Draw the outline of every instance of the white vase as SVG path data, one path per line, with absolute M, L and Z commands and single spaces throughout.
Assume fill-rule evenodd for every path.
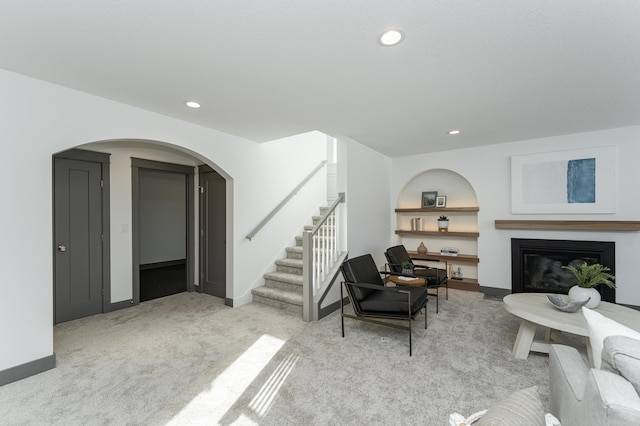
M 591 309 L 596 308 L 599 304 L 601 300 L 601 296 L 599 292 L 594 288 L 583 288 L 576 285 L 571 287 L 568 294 L 571 301 L 577 302 L 587 300 L 585 299 L 590 298 L 589 302 L 584 306 Z

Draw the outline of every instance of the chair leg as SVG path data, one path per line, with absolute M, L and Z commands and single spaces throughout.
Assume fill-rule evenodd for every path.
M 445 282 L 446 294 L 446 300 L 448 300 L 448 279 L 446 283 Z
M 425 303 L 425 329 L 427 329 L 427 307 L 428 303 Z
M 343 287 L 344 283 L 341 283 L 340 286 L 340 296 L 341 316 L 341 323 L 342 335 L 343 339 L 345 337 L 344 330 L 344 319 L 343 312 L 344 314 L 344 310 Z
M 409 316 L 409 344 L 410 346 L 409 351 L 411 357 L 412 355 L 412 326 L 411 313 Z

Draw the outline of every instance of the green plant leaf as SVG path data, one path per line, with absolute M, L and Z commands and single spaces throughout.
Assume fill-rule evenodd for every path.
M 615 281 L 615 276 L 609 273 L 611 269 L 600 264 L 588 264 L 584 261 L 578 268 L 571 266 L 563 266 L 561 267 L 572 272 L 576 279 L 577 285 L 584 288 L 591 288 L 601 284 L 603 284 L 611 288 L 615 288 L 614 279 Z

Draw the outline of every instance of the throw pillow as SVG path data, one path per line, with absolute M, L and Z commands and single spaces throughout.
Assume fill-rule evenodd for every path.
M 590 344 L 592 351 L 593 360 L 595 368 L 601 369 L 601 357 L 603 346 L 603 342 L 606 337 L 614 335 L 620 335 L 629 337 L 640 340 L 640 333 L 633 330 L 588 308 L 583 307 L 582 311 L 587 323 Z
M 602 369 L 610 371 L 623 377 L 633 385 L 637 393 L 640 395 L 640 341 L 629 337 L 621 336 L 610 336 L 604 339 L 602 357 Z
M 485 414 L 480 419 L 476 425 L 480 426 L 545 426 L 545 413 L 544 408 L 540 400 L 537 386 L 533 386 L 515 392 L 503 400 L 489 408 Z
M 537 386 L 531 387 L 517 391 L 488 409 L 473 414 L 466 418 L 458 413 L 454 413 L 449 416 L 449 426 L 479 426 L 483 425 L 496 426 L 561 426 L 560 421 L 550 413 L 545 414 L 543 406 L 538 393 Z

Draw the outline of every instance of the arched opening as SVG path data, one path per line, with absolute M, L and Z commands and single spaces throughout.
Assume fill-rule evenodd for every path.
M 461 175 L 449 169 L 431 169 L 420 173 L 407 182 L 398 195 L 396 210 L 396 236 L 397 244 L 404 244 L 408 252 L 417 254 L 420 244 L 426 245 L 429 256 L 447 261 L 450 287 L 468 290 L 479 291 L 478 274 L 478 222 L 477 215 L 479 208 L 476 193 L 469 181 Z M 444 215 L 448 220 L 446 231 L 439 227 L 438 221 Z M 425 204 L 425 197 L 430 201 Z
M 195 177 L 194 189 L 189 195 L 192 205 L 189 219 L 196 225 L 190 230 L 191 247 L 186 247 L 192 251 L 192 277 L 189 290 L 203 291 L 200 280 L 200 270 L 202 266 L 200 256 L 200 193 L 198 182 L 199 170 L 203 166 L 219 175 L 222 180 L 224 203 L 221 203 L 223 211 L 217 213 L 222 215 L 226 227 L 222 232 L 226 234 L 220 238 L 224 245 L 224 292 L 225 302 L 232 300 L 233 291 L 232 270 L 232 232 L 233 218 L 232 211 L 233 179 L 210 160 L 185 148 L 160 141 L 132 139 L 121 139 L 91 142 L 77 147 L 82 150 L 110 154 L 109 211 L 110 231 L 108 237 L 110 245 L 110 267 L 109 282 L 105 283 L 108 287 L 109 299 L 104 301 L 103 311 L 107 312 L 138 303 L 134 278 L 137 265 L 133 264 L 133 237 L 132 232 L 136 230 L 133 223 L 133 192 L 132 157 L 156 162 L 179 165 L 192 169 Z

